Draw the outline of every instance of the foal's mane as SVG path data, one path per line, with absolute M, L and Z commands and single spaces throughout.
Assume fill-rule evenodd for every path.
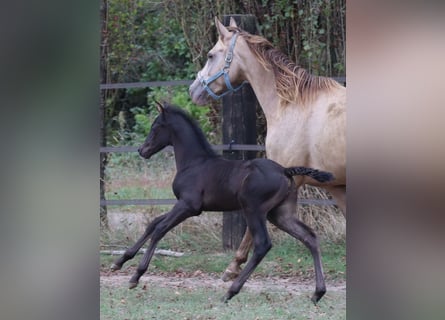
M 206 138 L 203 132 L 195 119 L 194 119 L 187 113 L 182 109 L 176 106 L 168 104 L 165 104 L 164 109 L 167 113 L 173 114 L 178 116 L 181 118 L 187 123 L 194 133 L 196 138 L 197 143 L 201 145 L 208 155 L 212 157 L 220 157 L 214 150 Z
M 263 67 L 267 70 L 272 70 L 275 76 L 277 93 L 281 100 L 281 105 L 286 105 L 290 103 L 300 103 L 304 105 L 313 101 L 317 94 L 322 91 L 326 91 L 341 86 L 338 82 L 330 78 L 326 77 L 312 75 L 306 70 L 290 60 L 288 56 L 272 46 L 270 42 L 261 36 L 253 35 L 241 29 L 228 26 L 228 30 L 239 33 L 246 41 L 249 47 Z

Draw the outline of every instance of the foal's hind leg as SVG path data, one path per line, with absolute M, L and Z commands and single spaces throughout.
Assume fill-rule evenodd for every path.
M 234 258 L 229 265 L 222 276 L 222 280 L 226 282 L 235 278 L 240 274 L 241 270 L 240 266 L 247 261 L 249 251 L 252 246 L 252 240 L 253 242 L 252 236 L 248 227 L 247 227 L 239 247 L 236 252 Z
M 269 221 L 278 227 L 303 243 L 311 252 L 314 262 L 316 281 L 316 289 L 311 299 L 315 305 L 323 296 L 326 292 L 326 288 L 321 260 L 320 248 L 316 234 L 312 230 L 312 229 L 299 220 L 294 214 L 295 208 L 295 199 L 291 200 L 287 200 L 287 202 L 279 207 L 271 211 L 268 216 Z
M 134 245 L 126 250 L 123 255 L 119 258 L 112 264 L 111 269 L 113 271 L 120 270 L 125 262 L 133 258 L 140 249 L 145 243 L 148 239 L 153 231 L 156 225 L 165 218 L 167 214 L 158 217 L 153 220 L 147 227 L 144 233 L 137 241 Z
M 253 240 L 254 248 L 252 255 L 245 267 L 234 281 L 224 297 L 223 298 L 223 302 L 227 302 L 240 291 L 242 287 L 252 273 L 270 249 L 272 246 L 270 238 L 267 231 L 266 225 L 265 212 L 261 213 L 261 210 L 253 210 L 245 209 L 247 224 L 251 231 Z

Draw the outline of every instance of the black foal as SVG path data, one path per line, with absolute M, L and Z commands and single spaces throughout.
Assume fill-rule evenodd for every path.
M 148 226 L 141 238 L 112 265 L 112 270 L 119 270 L 125 262 L 134 257 L 137 252 L 151 236 L 151 242 L 135 273 L 130 280 L 130 288 L 136 287 L 140 278 L 147 269 L 157 244 L 167 232 L 191 216 L 197 216 L 203 211 L 225 211 L 242 210 L 247 224 L 253 237 L 254 251 L 246 266 L 234 281 L 222 300 L 226 302 L 239 292 L 245 282 L 272 246 L 266 226 L 266 219 L 305 244 L 313 256 L 316 280 L 316 288 L 311 300 L 315 303 L 325 294 L 326 290 L 318 241 L 314 232 L 296 217 L 297 191 L 292 175 L 307 175 L 321 182 L 333 180 L 333 176 L 329 173 L 303 167 L 284 168 L 275 162 L 267 159 L 241 160 L 226 160 L 215 153 L 199 127 L 185 112 L 173 106 L 159 104 L 158 109 L 160 114 L 155 120 L 146 141 L 139 149 L 140 155 L 147 159 L 168 145 L 173 145 L 177 170 L 173 185 L 173 191 L 178 200 L 171 211 L 154 219 Z

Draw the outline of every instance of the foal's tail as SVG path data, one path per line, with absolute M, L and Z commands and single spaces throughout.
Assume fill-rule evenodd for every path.
M 310 168 L 304 167 L 298 166 L 300 167 L 295 167 L 285 168 L 284 171 L 285 175 L 289 177 L 290 178 L 296 175 L 304 175 L 309 176 L 318 181 L 319 182 L 326 182 L 334 180 L 334 177 L 332 173 Z

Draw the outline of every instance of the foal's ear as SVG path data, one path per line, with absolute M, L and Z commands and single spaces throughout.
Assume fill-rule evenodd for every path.
M 219 20 L 215 15 L 215 24 L 217 28 L 218 33 L 222 41 L 230 36 L 230 32 L 227 29 Z
M 162 104 L 159 102 L 155 100 L 153 101 L 155 101 L 158 112 L 161 114 L 164 112 L 164 108 Z

